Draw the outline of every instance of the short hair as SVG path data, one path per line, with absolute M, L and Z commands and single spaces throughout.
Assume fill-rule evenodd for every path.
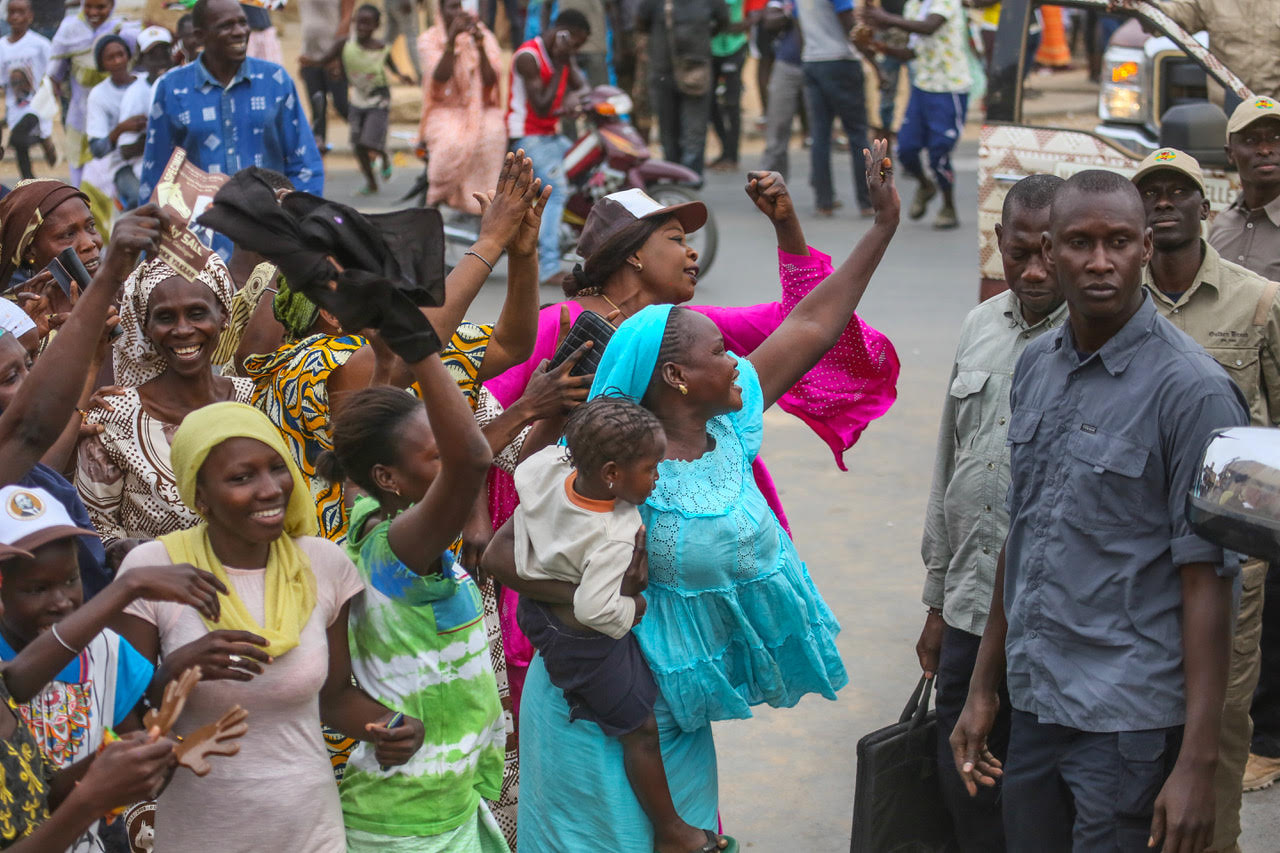
M 112 44 L 119 44 L 124 49 L 127 59 L 131 59 L 133 51 L 127 41 L 118 35 L 114 34 L 108 34 L 100 38 L 96 43 L 93 50 L 96 69 L 100 72 L 104 72 L 103 64 L 103 56 L 107 48 Z
M 588 34 L 591 34 L 591 27 L 584 13 L 575 9 L 570 9 L 562 12 L 558 15 L 554 22 L 554 27 L 570 30 L 574 30 Z
M 379 8 L 372 4 L 366 3 L 359 6 L 356 10 L 356 14 L 367 12 L 372 14 L 376 21 L 380 22 L 381 16 L 381 12 Z
M 1020 180 L 1012 186 L 1006 195 L 1002 206 L 1001 217 L 1002 222 L 1007 222 L 1014 208 L 1030 211 L 1037 211 L 1050 208 L 1057 191 L 1066 181 L 1061 177 L 1049 174 L 1033 174 Z
M 389 386 L 375 386 L 352 393 L 332 423 L 331 431 L 333 450 L 322 453 L 317 460 L 317 471 L 333 482 L 349 479 L 366 492 L 381 500 L 382 494 L 374 479 L 373 469 L 378 465 L 395 465 L 400 459 L 401 441 L 400 428 L 414 413 L 422 408 L 422 402 L 411 393 Z
M 193 24 L 194 28 L 198 30 L 204 30 L 208 24 L 209 5 L 218 0 L 197 0 L 191 11 Z M 230 0 L 230 2 L 236 2 L 236 0 Z
M 656 437 L 662 433 L 661 423 L 651 411 L 625 397 L 601 395 L 577 407 L 567 421 L 564 434 L 570 463 L 578 470 L 590 474 L 597 472 L 609 461 L 623 466 L 653 453 L 656 446 Z
M 1106 195 L 1121 194 L 1134 203 L 1136 211 L 1141 214 L 1145 226 L 1145 209 L 1140 192 L 1131 179 L 1112 171 L 1100 169 L 1089 169 L 1077 173 L 1066 180 L 1055 195 L 1051 208 L 1051 223 L 1056 220 L 1058 209 L 1063 199 L 1075 194 L 1088 195 Z
M 184 24 L 190 24 L 194 30 L 195 25 L 193 13 L 187 12 L 180 17 L 176 23 L 175 28 L 175 33 L 180 30 L 181 30 Z

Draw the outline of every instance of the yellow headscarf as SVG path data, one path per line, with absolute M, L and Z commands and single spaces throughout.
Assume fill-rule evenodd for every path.
M 209 541 L 207 524 L 159 537 L 173 562 L 189 563 L 218 577 L 230 591 L 223 599 L 219 622 L 204 621 L 211 630 L 221 629 L 250 631 L 268 639 L 267 653 L 277 657 L 298 645 L 300 635 L 316 604 L 315 579 L 308 559 L 293 538 L 317 534 L 316 514 L 308 486 L 296 466 L 278 430 L 259 409 L 241 403 L 223 402 L 200 408 L 185 417 L 171 446 L 171 460 L 178 491 L 184 503 L 194 510 L 197 474 L 211 451 L 229 438 L 254 438 L 277 452 L 286 461 L 294 486 L 285 513 L 284 535 L 270 545 L 265 576 L 264 624 L 260 626 L 246 608 Z

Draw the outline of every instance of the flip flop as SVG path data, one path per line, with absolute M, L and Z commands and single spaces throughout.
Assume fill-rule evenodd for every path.
M 392 176 L 392 166 L 389 160 L 381 171 L 381 175 L 384 181 L 389 180 Z
M 733 838 L 729 836 L 722 836 L 710 830 L 703 830 L 708 840 L 707 844 L 690 853 L 738 853 L 739 849 L 738 842 Z M 719 842 L 722 837 L 727 842 L 727 846 L 723 848 L 719 847 Z

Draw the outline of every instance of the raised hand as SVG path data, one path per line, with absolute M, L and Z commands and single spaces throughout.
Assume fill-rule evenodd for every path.
M 867 181 L 877 222 L 896 225 L 900 217 L 900 201 L 893 176 L 893 163 L 888 154 L 888 142 L 884 139 L 878 139 L 872 142 L 870 150 L 864 149 L 867 172 Z
M 206 758 L 211 755 L 232 756 L 239 752 L 240 745 L 234 742 L 248 732 L 248 712 L 236 704 L 214 722 L 206 725 L 187 735 L 174 751 L 178 763 L 186 767 L 200 777 L 207 775 L 212 768 Z
M 526 212 L 514 237 L 507 248 L 511 254 L 528 256 L 534 254 L 538 247 L 538 237 L 541 225 L 543 212 L 552 190 L 551 186 L 541 186 L 541 179 L 535 179 L 533 187 L 534 201 Z
M 748 196 L 760 211 L 766 215 L 775 225 L 796 219 L 795 208 L 782 175 L 775 171 L 753 171 L 748 173 L 748 182 L 745 189 Z
M 502 248 L 506 248 L 520 228 L 523 218 L 541 191 L 541 182 L 534 179 L 532 160 L 525 156 L 521 149 L 514 154 L 508 153 L 499 176 L 497 186 L 492 195 L 478 193 L 472 194 L 482 209 L 478 242 L 490 241 Z M 535 183 L 539 186 L 535 192 Z
M 168 225 L 168 216 L 154 203 L 149 202 L 125 214 L 116 222 L 107 251 L 99 270 L 113 286 L 118 288 L 137 264 L 141 253 L 154 254 L 158 249 L 161 237 Z

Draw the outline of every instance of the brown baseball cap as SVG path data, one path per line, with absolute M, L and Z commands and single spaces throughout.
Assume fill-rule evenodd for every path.
M 1228 135 L 1239 132 L 1255 121 L 1266 118 L 1273 118 L 1280 119 L 1280 103 L 1274 98 L 1267 96 L 1253 96 L 1242 101 L 1235 109 L 1230 117 L 1227 127 Z
M 1189 177 L 1196 185 L 1203 195 L 1207 195 L 1202 169 L 1197 160 L 1189 154 L 1173 148 L 1161 148 L 1144 159 L 1132 179 L 1133 184 L 1138 185 L 1143 178 L 1156 171 L 1165 170 L 1176 171 Z
M 686 233 L 696 231 L 706 223 L 708 216 L 706 205 L 700 201 L 692 201 L 674 205 L 664 206 L 651 197 L 641 189 L 633 188 L 608 195 L 596 202 L 586 220 L 579 240 L 578 253 L 587 259 L 615 235 L 628 226 L 638 221 L 673 216 L 681 223 Z

